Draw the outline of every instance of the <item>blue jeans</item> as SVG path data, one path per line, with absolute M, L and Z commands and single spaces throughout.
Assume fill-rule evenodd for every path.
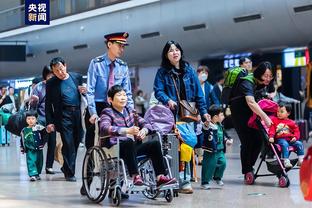
M 280 145 L 282 150 L 282 158 L 289 158 L 289 154 L 288 147 L 291 146 L 295 147 L 297 155 L 300 156 L 304 155 L 304 150 L 303 143 L 301 141 L 291 142 L 290 142 L 285 139 L 282 138 L 278 139 L 276 143 Z

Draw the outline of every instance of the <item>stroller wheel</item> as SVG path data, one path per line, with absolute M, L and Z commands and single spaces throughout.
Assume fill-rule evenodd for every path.
M 252 172 L 248 172 L 247 174 L 246 172 L 244 179 L 245 177 L 245 184 L 250 185 L 254 184 L 255 180 L 254 173 Z
M 279 185 L 281 188 L 285 188 L 289 186 L 290 184 L 290 182 L 287 176 L 281 176 L 279 179 Z

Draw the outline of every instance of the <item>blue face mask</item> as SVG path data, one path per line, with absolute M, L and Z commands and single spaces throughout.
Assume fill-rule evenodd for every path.
M 200 81 L 205 82 L 207 80 L 208 76 L 208 75 L 204 73 L 200 75 L 199 78 Z

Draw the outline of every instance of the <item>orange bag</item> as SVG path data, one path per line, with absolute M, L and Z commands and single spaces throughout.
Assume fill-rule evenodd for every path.
M 301 189 L 303 193 L 304 197 L 305 200 L 309 200 L 312 201 L 312 145 L 308 150 L 306 155 L 301 166 L 300 171 L 300 183 Z

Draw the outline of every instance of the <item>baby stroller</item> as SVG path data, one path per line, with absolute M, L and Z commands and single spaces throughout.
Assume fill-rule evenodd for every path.
M 116 206 L 119 206 L 121 201 L 121 195 L 122 191 L 132 194 L 142 192 L 144 196 L 150 199 L 154 199 L 162 193 L 166 201 L 170 203 L 173 199 L 173 188 L 177 186 L 177 184 L 164 185 L 157 188 L 156 178 L 152 163 L 150 159 L 143 155 L 144 156 L 137 156 L 139 173 L 143 180 L 145 186 L 135 186 L 131 183 L 129 183 L 127 177 L 128 175 L 124 161 L 119 156 L 119 139 L 117 139 L 117 144 L 110 148 L 106 148 L 101 145 L 107 137 L 99 137 L 96 135 L 95 144 L 98 144 L 88 150 L 84 158 L 82 170 L 82 174 L 83 186 L 86 191 L 88 198 L 92 201 L 99 203 L 104 200 L 107 194 L 112 199 L 112 203 Z M 162 141 L 162 136 L 157 132 L 145 139 L 159 139 L 163 148 L 163 151 L 166 150 Z M 172 178 L 172 175 L 169 163 L 169 157 L 163 153 L 164 157 L 165 165 L 168 171 L 168 175 Z M 98 122 L 96 122 L 96 126 L 95 133 L 98 134 Z
M 259 129 L 259 130 L 264 141 L 264 149 L 261 154 L 261 160 L 259 165 L 255 173 L 256 174 L 248 173 L 246 174 L 245 179 L 246 184 L 250 185 L 254 184 L 256 178 L 260 177 L 269 176 L 275 176 L 278 178 L 279 186 L 283 188 L 289 186 L 290 182 L 287 173 L 292 168 L 285 168 L 285 167 L 280 157 L 281 155 L 281 147 L 277 144 L 273 144 L 269 142 L 268 129 L 264 123 L 260 119 L 255 113 L 250 119 L 248 123 L 248 127 Z M 278 104 L 272 101 L 267 99 L 262 99 L 258 103 L 261 108 L 269 117 L 276 116 L 277 108 L 278 108 Z M 272 174 L 259 174 L 259 171 L 263 162 L 265 162 L 268 170 Z M 267 159 L 267 156 L 272 152 L 276 159 L 271 160 Z M 297 163 L 298 159 L 290 159 L 290 161 L 293 166 Z M 289 152 L 294 152 L 296 151 L 295 147 L 289 146 Z

